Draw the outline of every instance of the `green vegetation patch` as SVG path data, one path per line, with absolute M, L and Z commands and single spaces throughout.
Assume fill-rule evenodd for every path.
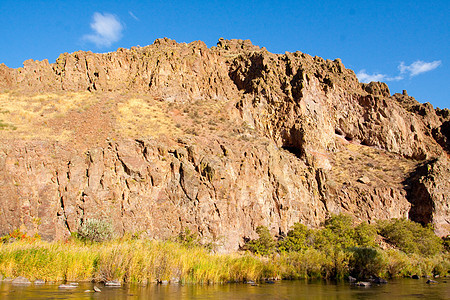
M 18 128 L 12 124 L 6 123 L 4 123 L 1 119 L 0 122 L 0 130 L 15 130 Z
M 431 229 L 407 220 L 395 220 L 379 222 L 375 225 L 364 223 L 354 225 L 349 216 L 339 215 L 330 217 L 321 229 L 310 229 L 301 224 L 295 224 L 287 235 L 276 240 L 264 225 L 257 228 L 258 238 L 250 241 L 242 248 L 246 250 L 228 254 L 213 253 L 212 247 L 199 244 L 199 237 L 188 230 L 183 231 L 171 241 L 155 241 L 128 235 L 119 239 L 113 239 L 111 227 L 107 222 L 95 220 L 85 221 L 79 233 L 66 241 L 52 242 L 41 241 L 38 235 L 31 237 L 17 230 L 1 238 L 0 251 L 0 275 L 13 278 L 21 275 L 30 279 L 82 281 L 98 281 L 119 280 L 125 282 L 139 283 L 163 281 L 173 281 L 185 283 L 220 283 L 252 280 L 256 281 L 271 278 L 289 279 L 312 278 L 327 278 L 342 279 L 349 275 L 359 278 L 366 278 L 371 276 L 390 277 L 418 275 L 433 275 L 448 276 L 450 269 L 450 253 L 443 247 L 441 238 L 436 237 Z M 383 237 L 390 243 L 390 247 L 383 249 L 375 242 Z M 419 243 L 426 243 L 428 250 L 424 249 Z
M 277 241 L 270 234 L 268 228 L 261 226 L 257 228 L 258 238 L 250 241 L 242 248 L 258 255 L 267 256 L 274 253 L 283 256 L 289 266 L 286 276 L 290 278 L 309 278 L 313 277 L 330 278 L 343 278 L 350 275 L 360 278 L 367 278 L 371 276 L 386 276 L 390 277 L 403 276 L 409 276 L 414 274 L 429 275 L 447 275 L 450 269 L 449 254 L 444 248 L 443 240 L 436 236 L 431 227 L 424 227 L 417 223 L 404 219 L 395 219 L 387 221 L 381 221 L 376 224 L 368 224 L 364 222 L 354 225 L 351 216 L 341 214 L 332 216 L 325 221 L 323 229 L 310 229 L 299 223 L 295 224 L 285 237 L 279 237 Z M 392 249 L 381 249 L 378 241 L 383 238 Z
M 394 219 L 389 221 L 383 221 L 379 222 L 378 227 L 379 232 L 388 242 L 404 252 L 410 254 L 414 253 L 426 256 L 431 256 L 444 251 L 443 240 L 435 235 L 431 227 L 424 227 L 419 224 L 406 219 Z

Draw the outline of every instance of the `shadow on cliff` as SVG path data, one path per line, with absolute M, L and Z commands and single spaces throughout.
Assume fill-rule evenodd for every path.
M 409 213 L 409 219 L 424 225 L 430 224 L 433 220 L 434 203 L 433 202 L 429 191 L 426 186 L 423 182 L 423 179 L 429 176 L 430 166 L 438 160 L 436 159 L 431 159 L 420 164 L 416 167 L 414 171 L 410 173 L 408 177 L 403 181 L 404 187 L 407 193 L 406 199 L 411 203 L 411 207 Z

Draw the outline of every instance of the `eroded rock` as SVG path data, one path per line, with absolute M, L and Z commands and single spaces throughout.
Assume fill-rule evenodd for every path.
M 449 200 L 448 125 L 450 121 L 448 110 L 435 109 L 429 104 L 421 104 L 405 93 L 390 96 L 388 87 L 382 83 L 360 84 L 352 70 L 346 69 L 339 59 L 332 61 L 298 52 L 278 55 L 243 40 L 219 40 L 217 47 L 207 48 L 203 42 L 180 44 L 168 39 L 159 39 L 152 45 L 102 54 L 81 51 L 62 54 L 55 63 L 26 61 L 22 69 L 10 69 L 0 64 L 0 88 L 27 94 L 52 92 L 62 96 L 77 92 L 90 92 L 81 95 L 86 107 L 68 108 L 53 117 L 49 112 L 52 102 L 37 116 L 34 125 L 42 129 L 31 138 L 26 133 L 7 129 L 0 132 L 4 142 L 0 147 L 0 183 L 1 203 L 0 233 L 4 234 L 21 227 L 31 234 L 38 233 L 45 239 L 63 239 L 79 229 L 84 220 L 93 218 L 111 221 L 117 234 L 138 233 L 157 239 L 170 239 L 186 229 L 199 234 L 202 243 L 211 243 L 223 251 L 236 249 L 248 238 L 256 238 L 256 226 L 266 225 L 274 235 L 286 233 L 296 221 L 317 228 L 329 213 L 351 212 L 359 221 L 407 217 L 420 222 L 434 224 L 439 235 L 449 234 Z M 11 91 L 4 97 L 15 97 Z

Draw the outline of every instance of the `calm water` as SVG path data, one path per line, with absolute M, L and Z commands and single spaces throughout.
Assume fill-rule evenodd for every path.
M 118 288 L 98 286 L 102 289 L 102 293 L 85 293 L 87 289 L 93 290 L 93 284 L 82 283 L 74 290 L 58 290 L 58 284 L 37 286 L 32 284 L 28 286 L 15 286 L 10 283 L 0 282 L 0 299 L 256 299 L 260 300 L 267 299 L 322 299 L 326 300 L 341 299 L 450 299 L 450 278 L 436 279 L 440 283 L 436 285 L 426 284 L 426 279 L 415 280 L 411 279 L 392 280 L 386 285 L 377 285 L 366 288 L 352 286 L 347 283 L 328 283 L 321 281 L 310 282 L 298 281 L 283 281 L 272 284 L 261 284 L 257 286 L 252 286 L 248 284 L 202 285 L 151 285 L 144 287 L 133 285 L 128 285 Z

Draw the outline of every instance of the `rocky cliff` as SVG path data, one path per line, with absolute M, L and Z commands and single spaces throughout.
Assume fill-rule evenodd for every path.
M 0 134 L 2 141 L 0 148 L 0 234 L 19 228 L 30 233 L 39 233 L 46 239 L 64 239 L 91 217 L 112 222 L 117 233 L 137 233 L 160 239 L 170 238 L 187 229 L 198 233 L 204 243 L 214 243 L 219 250 L 237 249 L 248 238 L 254 238 L 257 225 L 265 225 L 275 234 L 285 234 L 296 221 L 317 228 L 330 213 L 351 213 L 357 221 L 407 217 L 424 224 L 434 224 L 438 235 L 448 235 L 450 231 L 449 193 L 450 189 L 450 113 L 448 109 L 435 109 L 428 103 L 422 104 L 404 93 L 391 96 L 386 83 L 360 84 L 352 70 L 346 69 L 339 59 L 331 61 L 301 53 L 273 54 L 246 41 L 220 39 L 216 47 L 208 48 L 201 42 L 180 44 L 168 39 L 158 39 L 151 45 L 102 54 L 87 52 L 64 53 L 53 63 L 26 60 L 23 68 L 12 69 L 0 64 Z

